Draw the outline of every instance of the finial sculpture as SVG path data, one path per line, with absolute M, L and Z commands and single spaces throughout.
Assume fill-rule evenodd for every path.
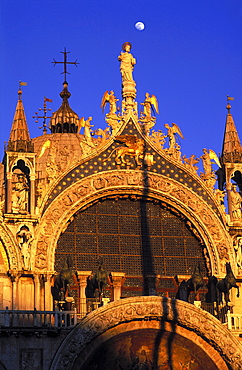
M 123 51 L 118 57 L 119 62 L 120 60 L 120 70 L 122 78 L 122 81 L 123 83 L 127 81 L 134 81 L 133 78 L 132 73 L 135 63 L 136 65 L 136 60 L 130 52 L 132 45 L 130 42 L 125 42 L 122 46 Z
M 118 59 L 120 62 L 120 69 L 122 80 L 122 95 L 123 99 L 122 110 L 124 114 L 124 112 L 135 111 L 137 115 L 137 104 L 135 104 L 134 100 L 136 97 L 136 87 L 135 89 L 136 84 L 133 78 L 132 71 L 133 73 L 134 65 L 136 64 L 136 60 L 130 52 L 132 45 L 130 42 L 125 42 L 122 46 L 123 51 L 121 53 L 118 57 Z

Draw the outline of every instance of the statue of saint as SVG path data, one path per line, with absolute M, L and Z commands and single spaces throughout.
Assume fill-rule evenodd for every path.
M 27 181 L 26 175 L 23 173 L 17 173 L 17 181 L 13 184 L 12 201 L 12 211 L 13 213 L 17 213 L 26 214 L 28 211 L 28 199 L 29 187 Z
M 204 147 L 203 152 L 204 153 L 201 157 L 203 165 L 204 170 L 204 174 L 206 175 L 210 175 L 212 173 L 212 169 L 211 160 L 208 150 L 205 148 Z
M 88 117 L 88 118 L 86 121 L 83 116 L 80 120 L 80 126 L 83 127 L 84 127 L 84 139 L 87 145 L 92 148 L 96 148 L 96 147 L 92 140 L 92 131 L 91 127 L 94 127 L 94 125 L 91 125 L 92 117 Z
M 232 188 L 231 193 L 230 191 L 231 197 L 232 215 L 234 219 L 241 219 L 241 203 L 242 199 L 240 194 L 236 189 L 236 185 L 233 185 Z
M 25 225 L 21 227 L 19 232 L 16 235 L 19 240 L 19 248 L 20 246 L 22 260 L 23 270 L 29 271 L 31 269 L 30 260 L 31 242 L 32 244 L 33 238 L 31 232 L 30 232 L 28 227 Z
M 136 65 L 136 60 L 130 52 L 132 45 L 130 42 L 125 42 L 122 46 L 123 51 L 118 57 L 119 62 L 120 60 L 120 70 L 122 78 L 122 82 L 127 81 L 133 81 L 132 73 L 135 63 Z

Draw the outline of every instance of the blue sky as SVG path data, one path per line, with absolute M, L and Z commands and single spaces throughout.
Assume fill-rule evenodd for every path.
M 152 2 L 143 0 L 104 1 L 62 0 L 24 0 L 20 1 L 2 0 L 0 5 L 1 15 L 1 52 L 0 65 L 1 87 L 0 130 L 1 142 L 8 140 L 17 100 L 18 80 L 27 82 L 29 86 L 23 87 L 23 101 L 31 137 L 36 137 L 43 133 L 38 128 L 43 122 L 36 123 L 32 117 L 38 109 L 42 107 L 44 95 L 54 101 L 47 106 L 55 112 L 61 104 L 60 93 L 63 81 L 62 65 L 52 65 L 53 58 L 62 62 L 64 46 L 69 52 L 68 61 L 79 61 L 78 67 L 73 66 L 67 67 L 70 74 L 67 78 L 72 96 L 69 100 L 70 106 L 81 117 L 93 117 L 94 128 L 107 127 L 100 106 L 103 93 L 107 90 L 113 90 L 121 102 L 121 79 L 117 57 L 124 42 L 129 41 L 133 44 L 132 52 L 137 61 L 133 75 L 137 85 L 137 100 L 139 104 L 143 102 L 146 91 L 157 96 L 160 113 L 157 118 L 156 130 L 160 129 L 165 132 L 164 124 L 174 122 L 179 125 L 185 138 L 182 142 L 182 154 L 201 156 L 203 148 L 213 149 L 217 154 L 221 151 L 226 113 L 226 95 L 233 96 L 232 111 L 237 128 L 242 140 L 242 0 L 153 0 Z M 134 24 L 138 21 L 145 22 L 145 28 L 142 32 L 135 29 Z

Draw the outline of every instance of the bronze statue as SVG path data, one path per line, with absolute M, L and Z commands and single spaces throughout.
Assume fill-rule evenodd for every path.
M 188 281 L 183 280 L 179 286 L 178 291 L 176 295 L 176 299 L 179 299 L 188 302 L 189 296 L 191 292 L 194 292 L 195 297 L 195 301 L 196 299 L 197 292 L 202 286 L 203 288 L 203 278 L 201 274 L 201 270 L 200 265 L 201 264 L 197 263 L 194 269 L 194 271 L 190 279 L 186 280 Z
M 70 286 L 73 280 L 73 274 L 71 266 L 72 266 L 72 262 L 71 257 L 67 257 L 64 263 L 64 265 L 59 274 L 56 276 L 53 289 L 52 290 L 52 294 L 54 299 L 58 301 L 64 301 L 67 296 L 71 296 L 70 291 Z
M 103 265 L 103 261 L 101 257 L 99 261 L 98 260 L 99 265 L 98 270 L 93 274 L 87 278 L 87 285 L 85 290 L 86 298 L 95 298 L 95 294 L 97 290 L 98 292 L 98 297 L 101 301 L 101 298 L 105 298 L 106 294 L 106 289 L 108 278 L 108 274 Z
M 229 295 L 229 289 L 230 291 L 233 287 L 237 289 L 237 297 L 239 297 L 240 296 L 239 287 L 236 283 L 236 279 L 233 273 L 230 263 L 227 262 L 226 265 L 226 274 L 225 278 L 219 281 L 216 286 L 217 288 L 217 298 L 218 304 L 222 302 L 222 293 L 224 294 L 224 298 L 226 303 L 226 306 L 228 306 L 228 302 L 230 302 Z

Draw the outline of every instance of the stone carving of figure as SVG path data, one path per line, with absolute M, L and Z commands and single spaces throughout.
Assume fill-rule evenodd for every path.
M 195 174 L 198 169 L 198 167 L 194 165 L 198 163 L 200 159 L 198 158 L 193 154 L 188 158 L 187 158 L 184 154 L 182 158 L 184 162 L 184 163 L 186 166 L 187 167 L 191 170 L 192 170 Z
M 105 107 L 107 102 L 110 104 L 110 110 L 109 115 L 116 115 L 117 107 L 117 101 L 120 99 L 117 99 L 115 95 L 113 90 L 111 90 L 109 94 L 107 90 L 103 95 L 101 104 L 101 108 L 104 110 Z
M 241 201 L 242 201 L 240 193 L 238 193 L 236 189 L 236 185 L 233 185 L 232 188 L 231 193 L 230 191 L 231 197 L 232 215 L 234 219 L 241 219 Z
M 169 126 L 169 124 L 165 124 L 165 129 L 166 127 L 168 131 L 167 136 L 169 139 L 169 149 L 173 149 L 176 148 L 177 144 L 176 141 L 175 134 L 179 134 L 179 136 L 183 139 L 184 139 L 183 135 L 180 129 L 177 124 L 173 123 L 172 122 L 172 126 Z
M 144 102 L 140 104 L 144 107 L 142 112 L 141 113 L 140 121 L 143 123 L 146 134 L 149 134 L 150 129 L 153 127 L 156 121 L 156 118 L 152 116 L 152 105 L 157 114 L 158 113 L 159 113 L 158 107 L 158 103 L 157 99 L 154 95 L 150 96 L 149 93 L 146 93 Z
M 26 214 L 28 211 L 28 201 L 29 187 L 27 181 L 26 175 L 23 173 L 17 173 L 17 181 L 13 184 L 12 201 L 12 211 L 13 213 L 17 213 Z
M 130 42 L 125 42 L 122 46 L 123 51 L 118 57 L 119 62 L 120 60 L 120 70 L 123 82 L 126 81 L 133 81 L 133 78 L 132 73 L 135 63 L 136 65 L 136 60 L 130 52 L 132 46 Z
M 86 120 L 83 119 L 85 118 L 81 118 L 80 123 L 81 121 L 81 127 L 84 127 L 84 138 L 86 143 L 89 147 L 96 148 L 96 147 L 92 140 L 91 135 L 92 129 L 90 128 L 95 126 L 90 123 L 93 117 L 90 117 Z
M 242 237 L 237 237 L 237 239 L 235 241 L 234 248 L 236 255 L 236 262 L 239 270 L 241 270 L 242 268 Z
M 203 151 L 204 154 L 201 157 L 203 165 L 204 170 L 204 174 L 206 175 L 210 175 L 212 173 L 212 169 L 211 160 L 208 150 L 204 148 Z
M 143 115 L 147 117 L 150 117 L 151 115 L 151 108 L 152 100 L 149 94 L 150 93 L 146 93 L 145 95 L 145 99 L 143 103 L 140 104 L 144 106 L 143 111 Z
M 29 271 L 31 268 L 30 260 L 31 250 L 31 244 L 33 240 L 33 238 L 31 232 L 30 232 L 28 227 L 24 225 L 24 226 L 21 227 L 19 232 L 16 235 L 19 240 L 19 245 L 21 252 L 22 261 L 23 269 L 27 271 Z

